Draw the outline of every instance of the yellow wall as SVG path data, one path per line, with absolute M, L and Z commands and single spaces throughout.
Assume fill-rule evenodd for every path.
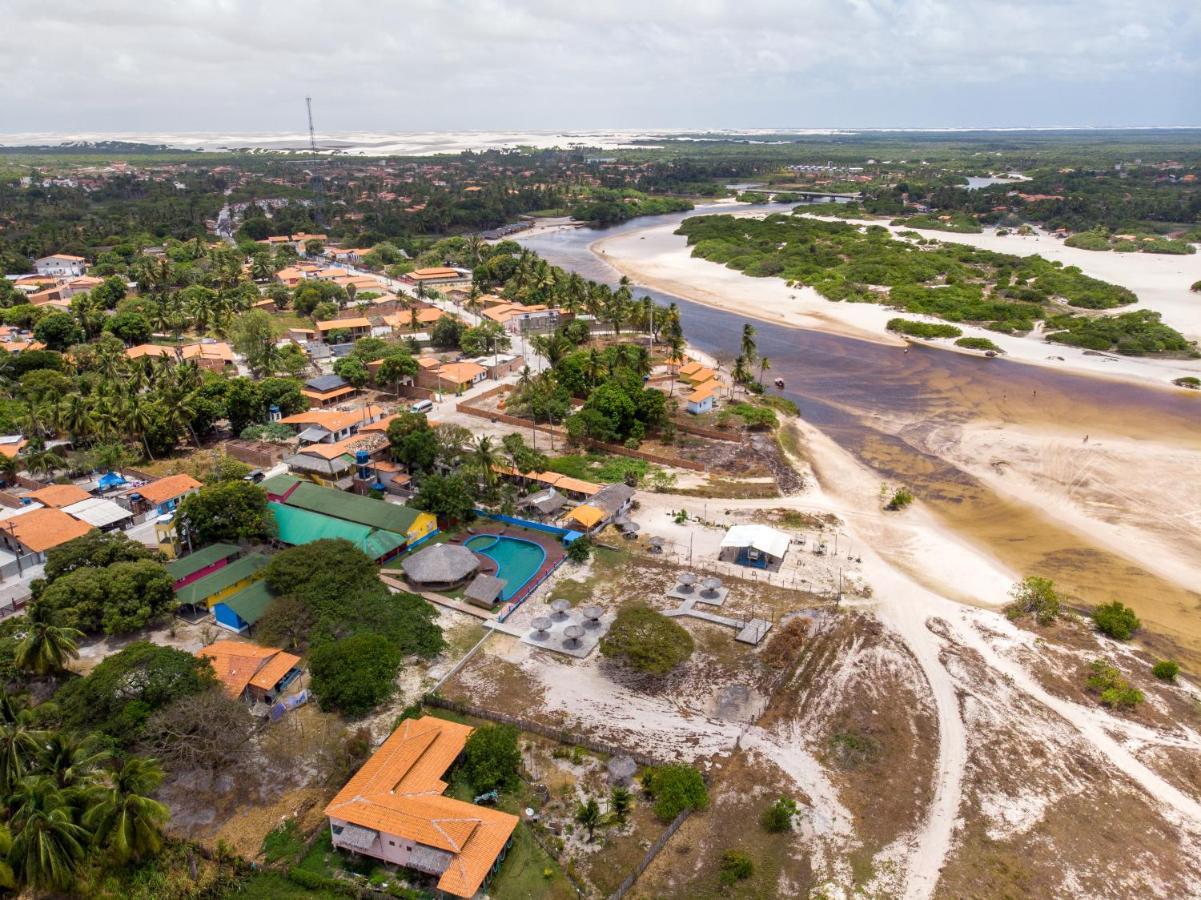
M 263 577 L 262 570 L 252 574 L 240 581 L 219 592 L 214 594 L 206 599 L 205 602 L 210 609 L 218 603 L 249 586 Z
M 421 512 L 410 526 L 406 535 L 409 544 L 413 544 L 434 532 L 437 528 L 437 522 L 436 517 L 429 513 Z

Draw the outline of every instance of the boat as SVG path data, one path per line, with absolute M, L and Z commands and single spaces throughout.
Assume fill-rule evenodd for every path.
M 775 378 L 774 383 L 776 388 L 782 390 L 784 389 L 785 383 L 782 378 Z

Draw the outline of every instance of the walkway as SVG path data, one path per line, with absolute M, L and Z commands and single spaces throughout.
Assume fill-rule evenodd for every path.
M 434 604 L 487 621 L 493 620 L 493 614 L 487 610 L 434 592 L 418 591 L 413 591 L 405 584 L 381 571 L 379 575 L 380 579 L 391 591 L 398 592 L 415 593 Z
M 771 623 L 766 620 L 755 618 L 745 621 L 702 610 L 696 609 L 696 604 L 705 600 L 695 597 L 686 600 L 677 608 L 665 611 L 664 615 L 670 617 L 691 617 L 723 626 L 734 628 L 737 632 L 735 639 L 740 642 L 757 645 L 771 628 Z

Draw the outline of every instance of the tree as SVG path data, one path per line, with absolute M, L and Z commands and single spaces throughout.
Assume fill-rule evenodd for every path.
M 516 786 L 520 778 L 522 759 L 519 744 L 519 733 L 517 727 L 507 724 L 490 724 L 477 727 L 468 737 L 463 754 L 463 771 L 468 781 L 476 791 L 481 793 L 493 790 L 509 790 Z
M 255 375 L 260 377 L 271 374 L 275 370 L 276 350 L 271 316 L 261 309 L 251 309 L 237 318 L 231 333 L 234 348 L 246 358 L 247 365 Z
M 1095 660 L 1090 663 L 1086 686 L 1088 690 L 1098 694 L 1101 704 L 1114 708 L 1133 708 L 1145 700 L 1143 693 L 1130 685 L 1117 668 L 1102 660 Z
M 664 675 L 689 658 L 694 650 L 693 639 L 687 630 L 671 619 L 645 606 L 635 605 L 620 609 L 607 634 L 600 641 L 600 651 L 605 657 L 621 659 L 636 670 L 657 675 Z
M 154 760 L 130 757 L 119 762 L 106 778 L 106 784 L 84 817 L 85 824 L 93 830 L 93 841 L 107 851 L 114 862 L 121 865 L 159 853 L 163 840 L 162 829 L 169 817 L 169 808 L 149 796 L 163 781 L 163 773 Z
M 398 396 L 401 380 L 411 379 L 416 375 L 418 367 L 417 362 L 411 354 L 400 352 L 394 352 L 384 357 L 377 372 L 377 380 L 382 383 L 392 383 L 395 392 Z
M 625 825 L 632 805 L 632 796 L 630 791 L 626 788 L 619 785 L 612 787 L 610 795 L 610 808 L 615 821 L 620 825 Z
M 1059 614 L 1061 602 L 1052 580 L 1035 576 L 1029 576 L 1015 586 L 1011 591 L 1012 602 L 1005 607 L 1006 615 L 1013 620 L 1026 615 L 1034 615 L 1039 625 L 1050 625 Z
M 323 710 L 336 710 L 350 717 L 367 713 L 392 694 L 400 661 L 399 650 L 385 637 L 378 634 L 359 634 L 317 647 L 310 655 L 311 686 Z
M 502 326 L 494 322 L 488 321 L 462 331 L 459 338 L 459 346 L 463 353 L 469 356 L 479 356 L 507 350 L 511 345 L 511 339 Z
M 362 360 L 353 355 L 348 355 L 337 360 L 334 364 L 334 372 L 356 388 L 362 388 L 369 381 L 370 373 Z
M 267 505 L 267 493 L 259 486 L 240 479 L 235 481 L 224 481 L 207 485 L 181 500 L 176 517 L 184 522 L 193 540 L 198 546 L 220 541 L 263 540 L 275 533 L 274 517 Z
M 586 829 L 589 843 L 593 840 L 595 829 L 602 823 L 602 814 L 597 800 L 593 797 L 589 797 L 586 802 L 578 805 L 575 816 L 576 822 Z
M 79 657 L 77 641 L 84 636 L 82 631 L 74 628 L 54 625 L 50 617 L 49 608 L 35 601 L 30 607 L 26 615 L 26 632 L 16 649 L 14 663 L 17 667 L 38 675 L 56 674 L 64 670 L 67 660 Z
M 14 837 L 10 857 L 18 880 L 38 889 L 64 891 L 73 884 L 83 860 L 87 831 L 73 820 L 73 811 L 67 799 L 49 778 L 32 776 L 21 782 L 11 802 L 14 811 L 11 820 Z
M 681 763 L 645 769 L 641 779 L 644 792 L 653 800 L 656 814 L 664 823 L 669 823 L 685 809 L 700 810 L 708 805 L 707 789 L 700 773 L 691 767 Z
M 85 677 L 70 681 L 61 688 L 55 697 L 66 725 L 81 730 L 96 730 L 126 741 L 135 738 L 148 717 L 156 710 L 180 697 L 207 689 L 216 683 L 210 663 L 187 652 L 138 640 L 104 660 Z
M 431 470 L 438 456 L 439 448 L 437 437 L 424 415 L 402 410 L 389 422 L 387 432 L 393 456 L 398 461 L 404 463 L 410 472 Z
M 417 508 L 434 514 L 440 522 L 469 523 L 475 519 L 475 491 L 468 484 L 461 475 L 438 475 L 430 474 L 422 477 L 414 503 Z
M 454 316 L 447 315 L 440 318 L 434 325 L 431 331 L 431 343 L 436 347 L 447 349 L 459 347 L 460 339 L 464 329 L 463 323 Z
M 1098 630 L 1111 637 L 1118 640 L 1128 640 L 1141 624 L 1135 612 L 1130 608 L 1117 601 L 1108 604 L 1100 605 L 1093 610 L 1092 619 Z
M 153 558 L 155 554 L 145 546 L 128 538 L 123 532 L 104 532 L 94 531 L 58 546 L 48 551 L 44 570 L 46 583 L 52 583 L 57 579 L 80 568 L 105 568 L 117 562 L 127 562 Z
M 793 820 L 797 813 L 797 804 L 793 799 L 786 797 L 781 797 L 763 811 L 761 818 L 761 826 L 770 833 L 780 833 L 791 831 L 793 827 Z
M 43 343 L 51 350 L 62 351 L 75 344 L 81 343 L 85 337 L 84 331 L 68 312 L 51 312 L 40 320 L 34 328 L 34 338 Z
M 105 634 L 124 634 L 141 629 L 174 605 L 173 580 L 160 563 L 152 560 L 142 560 L 116 563 L 103 569 L 88 567 L 80 569 L 57 579 L 42 590 L 36 602 L 55 624 L 91 633 L 103 630 Z
M 144 343 L 149 339 L 152 332 L 152 325 L 145 315 L 131 310 L 127 310 L 116 314 L 108 319 L 104 328 L 129 345 L 135 345 Z
M 587 562 L 593 551 L 593 544 L 590 538 L 586 536 L 578 538 L 566 546 L 566 555 L 569 560 L 576 563 L 582 563 Z

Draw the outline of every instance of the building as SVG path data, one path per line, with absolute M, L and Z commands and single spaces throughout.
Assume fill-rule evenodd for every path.
M 376 405 L 366 404 L 360 408 L 349 410 L 325 409 L 312 409 L 279 419 L 282 424 L 296 426 L 299 430 L 298 435 L 303 443 L 320 442 L 336 443 L 357 433 L 362 428 L 379 420 L 382 415 L 382 409 Z
M 586 530 L 602 527 L 628 508 L 632 503 L 635 493 L 633 488 L 622 483 L 608 484 L 592 496 L 587 502 L 576 507 L 566 514 L 565 520 L 581 526 Z
M 460 394 L 487 378 L 489 372 L 482 366 L 470 361 L 464 361 L 441 363 L 429 356 L 418 359 L 417 385 L 431 390 L 437 390 Z
M 218 567 L 207 575 L 185 583 L 182 587 L 176 589 L 176 595 L 180 604 L 199 608 L 203 606 L 213 611 L 218 623 L 228 626 L 233 620 L 227 615 L 224 623 L 214 608 L 264 576 L 262 571 L 268 563 L 268 558 L 260 554 L 249 554 Z
M 356 471 L 366 476 L 361 480 L 386 482 L 368 474 L 382 463 L 390 445 L 385 435 L 360 432 L 337 442 L 316 441 L 303 447 L 295 454 L 283 459 L 291 472 L 309 479 L 319 485 L 348 491 L 354 487 Z
M 310 483 L 300 483 L 289 494 L 285 503 L 290 507 L 307 510 L 372 528 L 385 530 L 401 535 L 408 546 L 415 546 L 437 532 L 437 520 L 432 514 L 399 504 L 320 487 Z
M 695 415 L 710 412 L 715 408 L 716 399 L 722 385 L 715 379 L 710 379 L 692 390 L 686 397 L 686 411 Z
M 356 389 L 347 382 L 340 376 L 333 374 L 317 376 L 306 381 L 301 393 L 312 403 L 320 407 L 327 407 L 342 400 L 347 399 L 356 393 Z
M 25 497 L 46 507 L 58 509 L 90 499 L 92 495 L 82 488 L 74 484 L 54 484 L 29 492 Z
M 727 532 L 721 543 L 721 557 L 732 556 L 733 561 L 741 565 L 765 569 L 780 566 L 791 543 L 790 535 L 768 526 L 759 524 L 733 525 Z
M 441 778 L 461 753 L 472 730 L 470 726 L 426 716 L 405 720 L 347 783 L 324 810 L 330 823 L 333 846 L 438 877 L 437 890 L 457 897 L 472 898 L 498 868 L 518 821 L 517 816 L 442 796 L 448 785 Z
M 240 554 L 240 549 L 233 544 L 217 543 L 165 564 L 165 568 L 174 581 L 173 587 L 177 590 L 212 573 L 225 566 Z
M 405 535 L 345 520 L 289 505 L 285 503 L 269 502 L 268 506 L 272 511 L 277 525 L 279 542 L 293 546 L 299 546 L 325 539 L 340 539 L 348 541 L 377 563 L 381 563 L 399 554 L 407 544 Z
M 372 326 L 370 320 L 364 317 L 349 318 L 319 321 L 315 323 L 315 328 L 318 339 L 324 341 L 329 341 L 330 333 L 343 331 L 348 332 L 348 337 L 338 341 L 343 342 L 354 341 L 372 334 Z
M 449 267 L 431 267 L 415 269 L 402 276 L 402 280 L 411 285 L 432 288 L 448 289 L 458 287 L 470 287 L 472 280 L 471 271 Z
M 512 374 L 519 373 L 525 365 L 525 361 L 522 356 L 508 353 L 499 353 L 488 356 L 483 356 L 472 359 L 471 362 L 485 369 L 485 377 L 492 380 L 499 380 Z
M 141 486 L 127 496 L 131 499 L 138 498 L 160 515 L 173 512 L 183 498 L 201 489 L 201 483 L 188 474 L 182 473 L 165 477 Z
M 545 333 L 555 330 L 562 323 L 571 319 L 571 315 L 562 309 L 550 307 L 542 304 L 526 305 L 508 302 L 504 302 L 489 307 L 483 310 L 483 317 L 501 325 L 508 331 L 515 334 L 522 333 L 526 334 Z
M 62 511 L 83 522 L 104 532 L 112 531 L 126 528 L 134 521 L 132 512 L 109 499 L 89 496 L 87 498 L 63 507 Z
M 181 348 L 180 352 L 183 360 L 194 362 L 202 368 L 219 373 L 227 367 L 236 364 L 233 351 L 229 344 L 224 342 L 212 342 L 188 345 Z
M 417 587 L 434 590 L 446 590 L 463 584 L 479 570 L 482 561 L 471 550 L 462 545 L 450 543 L 434 543 L 403 559 L 401 566 L 408 581 Z
M 35 263 L 35 269 L 39 276 L 74 277 L 85 275 L 87 268 L 86 258 L 67 254 L 57 254 L 37 259 Z
M 40 562 L 44 562 L 46 552 L 69 541 L 87 534 L 93 530 L 91 526 L 58 509 L 40 507 L 17 510 L 0 522 L 0 542 L 8 550 L 19 555 L 31 554 Z
M 271 703 L 301 674 L 301 661 L 299 657 L 276 648 L 264 647 L 244 641 L 224 639 L 218 640 L 196 652 L 197 657 L 209 660 L 216 676 L 228 697 L 256 702 Z

